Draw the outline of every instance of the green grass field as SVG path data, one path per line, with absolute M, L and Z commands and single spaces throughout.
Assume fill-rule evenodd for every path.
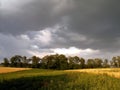
M 26 70 L 14 72 L 8 73 L 0 74 L 0 90 L 120 90 L 120 78 L 117 78 L 106 73 L 99 74 L 88 72 L 89 71 L 93 69 L 91 69 L 88 70 L 88 69 L 84 72 L 80 70 L 74 70 L 66 71 L 60 70 L 62 71 L 52 70 L 34 69 L 29 69 L 31 70 Z M 120 69 L 112 69 L 108 71 L 110 72 L 114 71 L 116 72 L 120 72 Z M 98 69 L 99 72 L 100 70 L 105 72 L 109 70 L 106 69 Z M 97 69 L 94 69 L 95 70 L 97 71 Z

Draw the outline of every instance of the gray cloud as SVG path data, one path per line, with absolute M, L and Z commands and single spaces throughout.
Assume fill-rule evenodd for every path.
M 68 48 L 73 46 L 82 49 L 90 48 L 96 50 L 100 50 L 101 54 L 100 55 L 104 52 L 107 55 L 111 55 L 116 52 L 119 53 L 120 43 L 119 44 L 120 32 L 120 10 L 119 12 L 120 7 L 119 5 L 120 1 L 118 0 L 25 0 L 1 0 L 0 13 L 0 43 L 1 41 L 0 46 L 3 53 L 2 56 L 7 56 L 8 52 L 9 52 L 14 48 L 21 53 L 25 50 L 27 50 L 40 52 L 51 52 L 50 49 L 53 48 Z M 23 35 L 23 34 L 27 35 L 31 41 L 27 41 L 22 39 L 19 40 L 19 36 Z M 13 49 L 13 54 L 16 53 L 15 49 L 14 51 Z M 31 55 L 26 51 L 25 54 Z M 24 41 L 26 42 L 21 45 L 21 42 L 25 42 Z M 57 25 L 60 27 L 56 28 L 56 26 Z M 6 4 L 5 1 L 9 3 Z M 9 41 L 10 38 L 12 42 Z M 47 31 L 45 32 L 46 27 Z M 108 52 L 112 52 L 109 54 L 108 53 Z M 4 42 L 2 41 L 6 41 L 6 43 Z M 7 46 L 7 50 L 5 49 Z
M 73 1 L 71 0 L 42 0 L 32 0 L 33 1 L 31 2 L 26 4 L 18 7 L 18 12 L 12 12 L 12 9 L 9 15 L 9 13 L 6 14 L 7 11 L 3 9 L 0 17 L 1 18 L 0 23 L 0 27 L 1 27 L 0 31 L 3 32 L 8 32 L 14 34 L 18 33 L 22 33 L 26 31 L 33 30 L 39 30 L 39 28 L 43 29 L 44 28 L 53 26 L 57 23 L 61 22 L 62 19 L 65 14 L 63 13 L 68 10 L 70 9 L 66 6 L 67 4 L 67 2 Z M 62 7 L 62 3 L 66 5 L 64 5 Z M 28 0 L 28 1 L 32 1 L 30 0 Z
M 26 51 L 29 45 L 29 42 L 26 40 L 21 39 L 18 37 L 17 37 L 10 35 L 0 34 L 0 59 L 2 59 L 4 57 L 9 57 L 16 54 L 25 55 L 29 56 L 28 55 L 30 54 L 26 53 Z

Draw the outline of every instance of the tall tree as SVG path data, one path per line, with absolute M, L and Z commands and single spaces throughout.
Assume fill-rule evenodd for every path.
M 63 69 L 68 69 L 68 60 L 66 56 L 62 54 L 60 56 L 59 54 L 57 61 L 56 62 L 58 66 L 58 69 L 65 70 Z
M 25 56 L 24 57 L 23 55 L 22 60 L 23 67 L 29 67 L 29 65 L 30 59 L 26 59 L 28 58 Z
M 111 62 L 111 66 L 114 67 L 120 67 L 120 56 L 116 56 L 118 57 L 113 57 Z
M 107 68 L 110 67 L 110 66 L 107 59 L 106 58 L 103 62 L 103 66 L 102 64 L 103 68 Z
M 85 68 L 85 59 L 84 58 L 80 58 L 80 67 L 81 69 Z
M 42 59 L 42 63 L 46 66 L 47 69 L 53 69 L 55 67 L 53 66 L 55 61 L 53 55 L 46 55 L 48 56 L 44 56 Z
M 69 69 L 74 69 L 75 67 L 74 58 L 70 56 L 68 57 Z
M 39 63 L 41 59 L 38 57 L 34 56 L 31 58 L 32 62 L 32 67 L 35 68 L 39 67 Z
M 22 67 L 22 56 L 18 55 L 14 55 L 16 56 L 11 57 L 10 62 L 11 62 L 11 66 L 16 67 Z
M 69 67 L 71 69 L 78 69 L 82 67 L 82 60 L 77 56 L 73 56 L 75 57 L 68 57 Z
M 87 67 L 90 68 L 95 68 L 95 63 L 94 59 L 88 59 L 87 62 Z
M 59 70 L 63 69 L 67 69 L 68 67 L 68 62 L 66 56 L 61 54 L 62 55 L 55 54 L 57 55 L 48 55 L 42 58 L 44 59 L 42 59 L 44 63 L 45 64 L 47 69 L 61 69 Z
M 4 65 L 6 67 L 10 66 L 8 65 L 10 64 L 8 59 L 6 58 L 4 58 L 3 66 Z
M 95 58 L 94 60 L 96 69 L 97 68 L 101 68 L 102 67 L 102 63 L 103 63 L 102 59 L 98 58 Z

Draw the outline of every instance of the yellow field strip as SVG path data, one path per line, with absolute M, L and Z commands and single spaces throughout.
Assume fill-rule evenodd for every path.
M 18 71 L 25 70 L 30 70 L 30 68 L 17 68 L 5 67 L 0 67 L 0 75 L 2 73 L 6 73 Z
M 120 68 L 109 68 L 105 69 L 85 69 L 71 70 L 65 70 L 69 72 L 69 71 L 72 72 L 83 72 L 97 74 L 106 74 L 113 77 L 120 78 Z

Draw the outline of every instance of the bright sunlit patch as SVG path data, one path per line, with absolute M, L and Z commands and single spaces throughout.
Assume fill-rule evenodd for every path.
M 80 49 L 75 47 L 72 47 L 68 48 L 62 48 L 50 49 L 55 53 L 69 55 L 89 55 L 97 53 L 99 53 L 99 50 L 94 50 L 89 48 L 87 49 Z
M 36 50 L 32 51 L 34 50 L 27 50 L 28 53 L 34 56 L 43 57 L 46 55 L 47 55 L 54 54 L 49 52 L 50 51 L 46 52 L 40 52 Z
M 71 47 L 67 49 L 65 48 L 61 48 L 51 49 L 54 53 L 65 54 L 72 54 L 79 53 L 81 51 L 79 49 L 74 47 Z
M 29 54 L 37 56 L 42 57 L 46 55 L 60 54 L 63 54 L 69 56 L 69 55 L 72 56 L 80 56 L 84 57 L 91 56 L 94 54 L 94 55 L 100 53 L 100 51 L 98 50 L 94 50 L 89 48 L 87 49 L 80 49 L 75 47 L 71 47 L 69 48 L 58 48 L 46 50 L 42 49 L 39 51 L 37 49 L 35 50 L 29 50 L 27 51 Z M 34 46 L 33 46 L 34 49 L 38 47 Z

